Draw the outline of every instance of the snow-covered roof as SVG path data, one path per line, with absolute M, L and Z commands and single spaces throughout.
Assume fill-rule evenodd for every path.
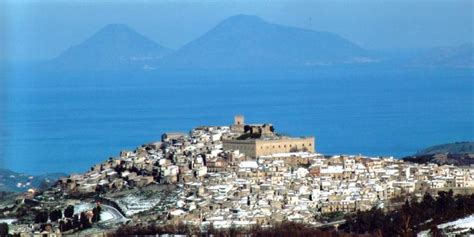
M 255 169 L 258 168 L 258 165 L 256 161 L 242 161 L 239 165 L 240 168 L 251 168 Z

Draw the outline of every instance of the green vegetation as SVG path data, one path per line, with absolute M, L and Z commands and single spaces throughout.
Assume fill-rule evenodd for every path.
M 0 223 L 0 236 L 8 236 L 9 229 L 8 224 L 4 223 Z
M 437 227 L 437 225 L 458 219 L 474 213 L 474 195 L 459 195 L 453 196 L 452 189 L 448 192 L 440 191 L 435 199 L 427 192 L 420 201 L 415 199 L 410 200 L 406 200 L 401 209 L 385 213 L 380 209 L 374 208 L 368 211 L 360 212 L 346 217 L 346 223 L 339 228 L 347 233 L 360 234 L 368 234 L 379 236 L 413 236 L 417 233 L 423 230 L 430 229 L 433 236 L 439 236 L 440 231 Z
M 356 213 L 346 215 L 344 224 L 340 225 L 338 229 L 331 227 L 327 227 L 321 228 L 302 223 L 287 222 L 275 223 L 269 227 L 265 227 L 258 225 L 254 225 L 247 228 L 242 228 L 232 227 L 228 229 L 216 229 L 211 223 L 202 234 L 196 226 L 186 225 L 182 223 L 174 225 L 169 224 L 165 225 L 125 225 L 120 227 L 113 233 L 109 236 L 115 236 L 175 234 L 181 234 L 191 236 L 281 236 L 408 236 L 414 236 L 418 233 L 423 230 L 429 229 L 432 236 L 443 236 L 442 231 L 437 228 L 437 225 L 455 220 L 469 215 L 474 214 L 474 194 L 470 195 L 453 195 L 452 189 L 448 192 L 440 191 L 436 198 L 427 193 L 418 201 L 415 197 L 411 200 L 407 199 L 401 208 L 393 211 L 385 212 L 381 209 L 375 207 L 367 211 L 359 211 Z M 334 220 L 340 219 L 343 214 L 338 212 L 325 215 L 326 218 Z
M 92 213 L 93 211 L 93 216 L 92 221 L 95 222 L 99 222 L 101 219 L 100 215 L 102 210 L 101 206 L 97 205 L 97 206 L 93 208 Z
M 48 220 L 49 214 L 47 210 L 42 210 L 38 212 L 37 212 L 35 216 L 35 221 L 33 222 L 38 223 L 46 223 Z
M 74 214 L 74 206 L 70 205 L 68 205 L 64 211 L 64 216 L 68 218 L 72 218 Z
M 57 222 L 61 231 L 64 232 L 71 230 L 81 230 L 89 228 L 95 223 L 101 221 L 100 216 L 102 209 L 100 205 L 98 205 L 92 209 L 92 216 L 88 216 L 88 212 L 82 212 L 79 214 L 74 214 L 74 206 L 70 205 L 63 210 L 57 209 L 49 210 L 45 209 L 37 211 L 34 215 L 34 222 L 40 225 L 42 230 L 45 230 L 46 226 L 50 225 L 49 221 L 53 222 Z
M 63 217 L 62 211 L 60 209 L 56 209 L 52 211 L 51 211 L 49 215 L 52 222 L 56 222 L 57 221 Z
M 180 234 L 188 236 L 220 236 L 224 237 L 231 236 L 257 236 L 261 237 L 280 236 L 293 236 L 297 237 L 302 236 L 350 236 L 350 235 L 343 233 L 338 233 L 334 230 L 323 230 L 307 224 L 291 222 L 283 222 L 275 224 L 271 227 L 263 227 L 259 225 L 255 225 L 248 228 L 243 228 L 233 227 L 226 229 L 215 229 L 211 224 L 208 228 L 206 233 L 200 233 L 200 230 L 196 227 L 186 225 L 182 223 L 177 225 L 163 225 L 155 226 L 157 225 L 143 226 L 122 226 L 109 236 L 128 236 L 137 235 L 141 236 L 167 234 Z
M 344 219 L 345 215 L 345 213 L 341 211 L 335 211 L 337 212 L 326 213 L 321 215 L 319 219 L 319 220 L 323 220 L 329 222 L 337 221 L 340 220 Z

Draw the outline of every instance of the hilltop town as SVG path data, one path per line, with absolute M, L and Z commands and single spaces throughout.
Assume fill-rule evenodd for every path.
M 315 137 L 291 137 L 278 134 L 272 124 L 246 124 L 243 116 L 238 115 L 231 126 L 203 126 L 192 129 L 189 133 L 173 132 L 163 133 L 161 141 L 143 145 L 132 151 L 121 151 L 119 155 L 94 166 L 86 173 L 60 178 L 52 188 L 42 191 L 30 190 L 11 202 L 3 203 L 0 207 L 3 219 L 10 219 L 9 231 L 27 236 L 45 233 L 59 236 L 63 233 L 102 233 L 122 225 L 184 224 L 193 226 L 203 231 L 213 228 L 250 227 L 254 225 L 269 226 L 284 221 L 301 222 L 317 226 L 337 226 L 345 221 L 338 217 L 346 213 L 369 210 L 375 207 L 384 210 L 396 208 L 409 195 L 421 196 L 425 193 L 451 189 L 459 193 L 474 189 L 474 167 L 463 166 L 411 163 L 389 157 L 368 157 L 360 155 L 343 155 L 327 156 L 317 153 Z

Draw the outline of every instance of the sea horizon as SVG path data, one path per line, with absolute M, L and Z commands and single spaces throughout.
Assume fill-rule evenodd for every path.
M 377 69 L 360 67 L 319 67 L 310 69 L 210 70 L 141 71 L 135 70 L 91 72 L 51 72 L 31 70 L 15 71 L 9 74 L 7 81 L 4 134 L 2 132 L 3 156 L 3 168 L 33 174 L 58 172 L 73 173 L 87 171 L 89 167 L 110 157 L 117 156 L 121 150 L 131 150 L 142 144 L 160 140 L 161 134 L 168 131 L 188 131 L 195 127 L 203 125 L 231 125 L 234 114 L 244 114 L 250 123 L 272 123 L 280 132 L 291 135 L 315 136 L 316 140 L 316 152 L 329 155 L 344 154 L 404 157 L 428 146 L 445 143 L 474 140 L 472 119 L 474 112 L 472 107 L 473 69 L 381 68 Z

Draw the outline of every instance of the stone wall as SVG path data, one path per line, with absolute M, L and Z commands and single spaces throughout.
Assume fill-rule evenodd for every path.
M 223 148 L 226 150 L 238 150 L 246 155 L 254 158 L 260 156 L 265 155 L 269 155 L 277 153 L 284 153 L 302 151 L 315 152 L 315 143 L 314 137 L 307 137 L 303 138 L 284 138 L 267 140 L 263 139 L 236 140 L 223 140 Z
M 314 137 L 306 137 L 304 138 L 283 138 L 275 140 L 256 140 L 256 156 L 267 155 L 278 153 L 282 153 L 295 152 L 300 151 L 315 152 L 314 144 Z

